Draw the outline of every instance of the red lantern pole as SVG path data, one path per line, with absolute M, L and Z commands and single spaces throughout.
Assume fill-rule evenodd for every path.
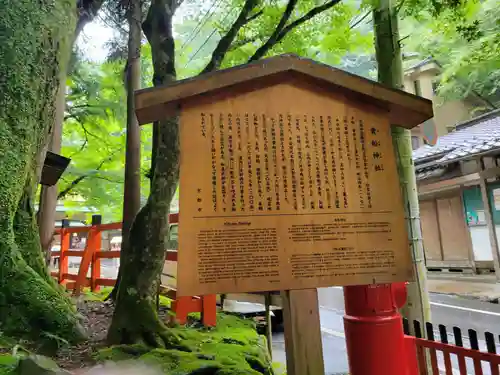
M 351 375 L 408 375 L 407 363 L 406 358 L 407 354 L 401 317 L 397 310 L 404 305 L 406 299 L 406 284 L 402 283 L 390 284 L 353 286 L 344 287 L 345 311 L 344 322 L 349 366 Z

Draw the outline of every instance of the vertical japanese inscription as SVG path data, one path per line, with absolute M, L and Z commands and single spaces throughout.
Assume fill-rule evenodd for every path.
M 267 212 L 273 210 L 271 186 L 270 171 L 270 163 L 269 159 L 271 152 L 269 145 L 269 133 L 268 135 L 269 120 L 266 115 L 262 115 L 262 133 L 264 164 L 264 170 L 265 192 L 266 192 L 265 197 L 266 204 L 265 205 Z M 272 121 L 276 121 L 273 118 L 271 121 L 271 127 L 272 125 Z
M 371 187 L 369 181 L 369 169 L 367 156 L 365 128 L 363 120 L 359 120 L 360 141 L 361 149 L 363 164 L 363 173 L 365 181 L 366 204 L 368 208 L 372 208 L 371 191 Z
M 223 211 L 226 211 L 226 197 L 227 193 L 226 188 L 226 152 L 225 148 L 226 142 L 225 137 L 224 118 L 223 114 L 219 114 L 219 124 L 220 146 L 220 181 L 221 195 L 222 207 Z
M 304 114 L 304 128 L 305 150 L 306 157 L 307 177 L 307 181 L 308 193 L 310 209 L 315 209 L 314 194 L 313 178 L 312 163 L 311 151 L 310 132 L 310 125 L 308 122 L 308 116 Z
M 236 213 L 237 209 L 237 202 L 235 170 L 234 149 L 233 126 L 233 115 L 229 112 L 227 122 L 228 120 L 228 142 L 229 164 L 230 185 L 231 201 L 231 211 Z
M 338 150 L 338 155 L 340 174 L 340 186 L 342 193 L 342 200 L 341 204 L 346 210 L 348 207 L 348 198 L 346 186 L 345 173 L 344 152 L 348 155 L 348 148 L 346 143 L 346 147 L 342 147 L 342 133 L 341 128 L 340 121 L 337 117 L 336 124 L 336 131 Z
M 351 117 L 351 128 L 354 147 L 355 167 L 356 175 L 356 179 L 360 209 L 365 208 L 365 202 L 363 182 L 363 172 L 361 164 L 361 158 L 362 158 L 360 150 L 361 146 L 360 145 L 360 139 L 359 130 L 355 121 L 354 117 Z
M 384 167 L 382 159 L 382 154 L 380 150 L 380 144 L 379 135 L 378 137 L 379 130 L 374 126 L 372 126 L 370 130 L 371 135 L 372 139 L 372 145 L 374 149 L 372 153 L 372 157 L 374 164 L 374 168 L 375 172 L 379 172 L 384 170 Z
M 213 213 L 217 212 L 217 207 L 218 209 L 217 202 L 217 161 L 216 138 L 216 132 L 213 114 L 210 114 L 210 129 L 211 151 L 211 155 L 212 177 L 212 201 Z
M 254 188 L 253 183 L 254 165 L 252 156 L 253 154 L 253 146 L 251 140 L 250 126 L 249 119 L 249 115 L 247 112 L 244 119 L 245 123 L 245 131 L 247 142 L 246 148 L 247 156 L 247 164 L 248 196 L 249 210 L 254 212 L 255 208 Z
M 344 116 L 343 121 L 343 133 L 345 144 L 345 153 L 346 151 L 349 167 L 351 164 L 352 158 L 350 146 L 349 133 L 349 125 L 347 117 Z
M 273 116 L 271 126 L 271 146 L 272 154 L 273 176 L 273 191 L 275 198 L 275 209 L 279 212 L 281 203 L 280 197 L 279 174 L 278 166 L 277 147 L 277 136 L 276 131 L 277 127 L 275 118 Z M 280 113 L 280 124 L 281 128 L 283 124 L 283 118 Z
M 326 136 L 325 131 L 325 127 L 324 116 L 320 116 L 320 130 L 321 146 L 321 150 L 323 165 L 323 172 L 324 182 L 326 197 L 326 208 L 331 209 L 333 205 L 332 204 L 333 199 L 332 196 L 332 188 L 330 178 L 327 148 Z
M 299 168 L 299 180 L 301 195 L 301 208 L 304 209 L 306 208 L 306 187 L 305 183 L 304 164 L 304 154 L 302 146 L 301 127 L 300 117 L 296 117 L 295 121 L 296 133 L 296 140 L 297 152 Z
M 291 173 L 292 191 L 293 207 L 296 211 L 298 208 L 298 201 L 297 196 L 298 184 L 295 166 L 296 159 L 297 155 L 294 150 L 293 127 L 292 120 L 293 122 L 292 116 L 288 114 L 287 118 L 288 140 L 289 160 Z M 284 156 L 284 150 L 283 153 Z
M 253 114 L 254 137 L 255 147 L 255 171 L 257 182 L 257 206 L 259 211 L 263 211 L 264 208 L 263 203 L 263 195 L 262 170 L 262 166 L 260 138 L 259 130 L 260 128 L 259 120 L 257 115 Z
M 284 116 L 280 115 L 279 120 L 279 156 L 281 167 L 281 180 L 283 188 L 283 200 L 287 203 L 289 203 L 289 187 L 290 181 L 288 178 L 288 162 L 285 151 L 285 131 L 283 117 Z M 279 179 L 275 183 L 278 190 L 279 188 Z M 293 149 L 289 149 L 290 155 L 293 155 Z M 292 189 L 294 188 L 294 184 L 292 182 Z M 290 122 L 290 117 L 288 114 L 288 119 Z M 290 138 L 291 136 L 290 132 L 289 134 Z
M 337 165 L 335 153 L 336 141 L 335 143 L 336 137 L 333 125 L 333 121 L 331 116 L 328 116 L 327 119 L 328 123 L 329 143 L 329 154 L 330 158 L 332 175 L 334 194 L 335 199 L 334 204 L 335 204 L 335 208 L 340 209 L 340 202 L 339 185 L 337 181 L 338 176 L 340 171 L 337 169 Z
M 238 163 L 238 171 L 239 193 L 240 193 L 239 200 L 239 208 L 243 213 L 246 209 L 245 201 L 246 203 L 245 194 L 245 179 L 243 154 L 242 139 L 242 130 L 241 119 L 238 113 L 235 120 L 237 131 L 237 141 Z
M 323 203 L 323 183 L 321 175 L 321 160 L 320 156 L 321 154 L 319 146 L 319 131 L 318 133 L 319 128 L 316 117 L 312 115 L 312 129 L 313 143 L 315 170 L 315 177 L 318 208 L 322 210 L 324 206 Z M 322 116 L 321 119 L 322 122 Z

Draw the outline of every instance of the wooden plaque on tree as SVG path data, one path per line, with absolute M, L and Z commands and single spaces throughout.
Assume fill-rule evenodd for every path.
M 336 83 L 297 68 L 304 60 L 288 56 L 296 61 L 292 68 L 252 79 L 252 67 L 233 70 L 233 75 L 244 74 L 248 79 L 235 82 L 228 75 L 219 77 L 226 86 L 182 99 L 180 117 L 180 219 L 179 224 L 178 295 L 201 295 L 215 293 L 303 289 L 339 285 L 372 284 L 412 280 L 412 264 L 401 194 L 391 136 L 391 123 L 398 112 L 403 113 L 401 101 L 412 99 L 426 110 L 407 111 L 408 127 L 433 112 L 428 101 L 390 90 L 379 85 L 328 67 L 329 73 L 338 75 Z M 385 90 L 393 96 L 393 102 L 387 102 L 387 97 L 375 98 L 376 90 Z M 373 89 L 367 93 L 359 92 L 359 81 Z M 145 97 L 141 108 L 154 105 Z M 349 90 L 349 79 L 357 80 Z M 197 85 L 204 85 L 200 77 Z M 308 69 L 316 67 L 309 62 Z

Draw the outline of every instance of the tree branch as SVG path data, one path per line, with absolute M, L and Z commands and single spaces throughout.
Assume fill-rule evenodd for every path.
M 245 25 L 251 22 L 259 17 L 264 13 L 263 9 L 260 9 L 262 10 L 256 12 L 256 13 L 246 19 Z
M 233 51 L 250 43 L 254 42 L 258 40 L 258 36 L 253 36 L 255 37 L 250 37 L 239 40 L 234 42 L 231 46 L 228 51 Z
M 175 3 L 175 9 L 176 9 L 181 6 L 184 0 L 176 0 Z
M 219 68 L 226 54 L 230 48 L 232 43 L 237 35 L 239 31 L 243 26 L 249 22 L 249 19 L 253 17 L 253 16 L 249 18 L 249 15 L 259 2 L 258 0 L 246 0 L 244 5 L 241 11 L 236 20 L 233 24 L 229 30 L 220 40 L 217 46 L 213 52 L 210 61 L 201 73 L 205 73 L 210 72 Z
M 72 181 L 71 182 L 67 187 L 58 193 L 57 200 L 60 200 L 64 198 L 80 183 L 86 178 L 89 177 L 94 177 L 90 175 L 84 175 L 78 177 Z M 99 165 L 94 169 L 98 172 L 104 165 L 104 164 L 112 159 L 116 153 L 122 150 L 122 148 L 119 149 L 115 151 L 105 159 L 101 161 Z
M 293 11 L 299 0 L 289 0 L 280 20 L 274 31 L 268 39 L 262 46 L 258 48 L 254 55 L 250 57 L 249 61 L 253 61 L 257 60 L 261 58 L 278 42 L 278 38 L 280 34 L 284 28 L 290 18 Z
M 58 193 L 57 200 L 60 200 L 64 198 L 82 181 L 88 176 L 86 175 L 82 176 L 80 176 L 72 181 L 67 187 Z
M 269 50 L 277 44 L 292 30 L 308 21 L 317 15 L 331 8 L 342 0 L 331 0 L 323 4 L 312 9 L 303 16 L 290 23 L 290 24 L 279 31 L 277 37 L 273 38 L 276 32 L 276 29 L 273 34 L 264 45 L 259 48 L 251 58 L 250 56 L 249 62 L 257 60 L 264 56 Z
M 363 22 L 368 16 L 372 13 L 371 10 L 367 12 L 362 16 L 362 17 L 357 20 L 352 24 L 348 27 L 351 29 L 353 29 Z
M 175 57 L 175 43 L 172 31 L 172 20 L 176 9 L 174 0 L 152 0 L 146 17 L 142 25 L 142 29 L 151 46 L 153 66 L 154 70 L 153 81 L 154 86 L 159 86 L 176 80 Z
M 75 40 L 83 29 L 87 23 L 91 22 L 94 19 L 105 0 L 78 0 L 77 3 L 78 14 L 78 18 L 75 30 Z

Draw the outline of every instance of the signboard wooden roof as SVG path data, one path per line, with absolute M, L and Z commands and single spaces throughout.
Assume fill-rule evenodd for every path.
M 316 85 L 321 86 L 328 91 L 341 92 L 363 101 L 367 101 L 390 112 L 390 123 L 409 128 L 417 126 L 433 116 L 431 101 L 399 90 L 392 89 L 373 81 L 346 72 L 318 62 L 291 54 L 285 54 L 261 60 L 251 63 L 209 73 L 176 82 L 165 86 L 140 90 L 136 94 L 136 112 L 139 123 L 144 124 L 160 120 L 176 112 L 180 103 L 188 98 L 209 95 L 222 90 L 255 82 L 263 83 L 272 82 L 295 75 L 314 81 Z
M 177 295 L 196 295 L 302 289 L 339 285 L 355 285 L 412 280 L 412 264 L 391 134 L 391 122 L 411 127 L 432 116 L 431 102 L 412 95 L 388 89 L 375 83 L 305 59 L 286 55 L 180 82 L 169 87 L 143 91 L 137 94 L 136 109 L 141 122 L 158 120 L 172 113 L 180 114 L 180 209 Z

